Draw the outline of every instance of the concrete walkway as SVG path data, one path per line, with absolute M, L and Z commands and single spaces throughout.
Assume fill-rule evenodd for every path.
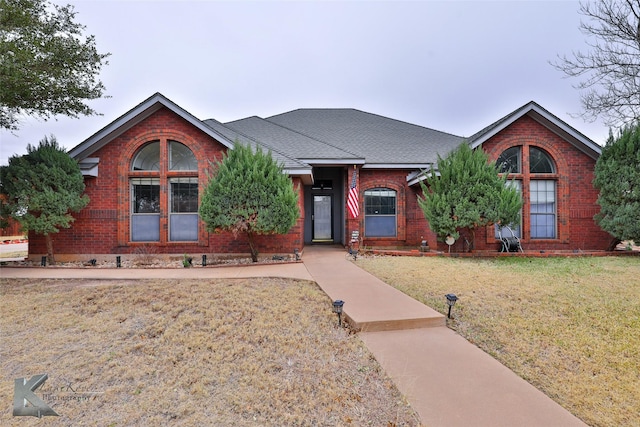
M 358 330 L 361 338 L 419 415 L 423 424 L 430 427 L 447 426 L 582 426 L 586 425 L 552 400 L 491 357 L 445 326 L 445 317 L 391 287 L 350 262 L 341 248 L 321 246 L 307 246 L 304 251 L 302 263 L 215 268 L 171 269 L 13 268 L 7 267 L 0 268 L 0 278 L 69 278 L 108 279 L 284 277 L 313 280 L 323 289 L 332 300 L 341 299 L 345 301 L 344 309 L 345 317 Z
M 425 426 L 523 427 L 586 426 L 583 422 L 493 358 L 445 326 L 445 317 L 393 288 L 356 266 L 345 257 L 345 250 L 333 247 L 312 246 L 305 248 L 303 261 L 316 282 L 331 298 L 345 300 L 344 311 L 347 318 L 354 325 L 361 328 L 360 337 L 417 412 Z

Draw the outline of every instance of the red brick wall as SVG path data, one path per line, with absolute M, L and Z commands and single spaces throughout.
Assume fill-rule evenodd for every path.
M 86 177 L 86 191 L 91 200 L 90 204 L 76 215 L 76 220 L 71 229 L 61 231 L 53 237 L 55 253 L 82 256 L 92 254 L 126 254 L 144 251 L 150 246 L 155 253 L 181 254 L 249 253 L 248 243 L 242 235 L 237 238 L 228 233 L 214 234 L 206 232 L 204 224 L 200 224 L 199 242 L 175 243 L 167 241 L 167 212 L 161 218 L 161 243 L 133 243 L 129 241 L 129 182 L 131 158 L 142 145 L 153 140 L 177 140 L 189 146 L 199 161 L 200 196 L 204 189 L 209 160 L 219 159 L 227 148 L 166 109 L 161 109 L 100 149 L 90 157 L 100 157 L 99 177 Z M 555 162 L 558 173 L 549 176 L 557 181 L 557 214 L 558 222 L 557 239 L 533 240 L 529 238 L 528 207 L 528 188 L 524 186 L 525 213 L 523 221 L 523 247 L 527 250 L 550 250 L 605 249 L 611 237 L 595 224 L 592 217 L 599 209 L 595 203 L 597 192 L 592 185 L 595 161 L 532 119 L 525 116 L 482 145 L 493 161 L 506 149 L 517 144 L 522 147 L 537 146 L 548 152 Z M 358 186 L 360 193 L 360 217 L 353 220 L 345 209 L 347 240 L 353 230 L 359 230 L 365 244 L 372 246 L 419 246 L 424 239 L 432 249 L 448 250 L 443 242 L 438 243 L 417 203 L 417 197 L 421 190 L 419 185 L 408 187 L 406 177 L 412 170 L 389 170 L 359 169 L 358 174 Z M 368 238 L 364 226 L 364 190 L 381 187 L 397 191 L 397 236 L 392 238 Z M 295 248 L 302 249 L 304 245 L 304 231 L 303 186 L 298 178 L 294 178 L 294 185 L 299 193 L 300 219 L 287 235 L 260 236 L 258 240 L 260 253 L 291 253 Z M 499 246 L 493 235 L 493 228 L 476 230 L 475 248 L 479 250 L 496 250 Z M 30 255 L 37 256 L 46 252 L 44 241 L 40 236 L 30 235 Z M 346 196 L 353 171 L 349 169 L 344 181 Z M 464 251 L 464 240 L 460 238 L 452 250 Z M 527 150 L 523 150 L 522 167 L 528 170 Z M 166 198 L 166 181 L 161 188 L 162 197 Z
M 557 214 L 557 239 L 531 239 L 529 217 L 529 187 L 523 184 L 523 199 L 524 203 L 522 231 L 522 245 L 525 250 L 602 250 L 606 248 L 611 237 L 594 222 L 593 217 L 600 209 L 596 202 L 598 193 L 592 184 L 596 160 L 588 156 L 560 137 L 526 115 L 483 144 L 483 148 L 488 154 L 491 160 L 496 160 L 505 149 L 514 146 L 523 146 L 522 174 L 516 176 L 522 178 L 528 174 L 528 149 L 524 149 L 535 145 L 548 153 L 555 163 L 556 173 L 542 176 L 556 180 Z M 492 227 L 476 232 L 475 249 L 496 249 L 497 245 Z
M 241 235 L 237 239 L 230 233 L 208 233 L 203 222 L 199 224 L 199 242 L 167 242 L 168 218 L 165 208 L 161 215 L 161 241 L 149 243 L 130 242 L 130 199 L 129 181 L 131 160 L 139 148 L 149 141 L 160 140 L 163 148 L 163 141 L 174 140 L 184 143 L 194 152 L 199 164 L 200 197 L 206 185 L 206 171 L 211 160 L 220 159 L 227 148 L 167 109 L 162 109 L 107 144 L 92 155 L 100 159 L 98 177 L 85 177 L 86 193 L 90 198 L 90 204 L 74 216 L 76 220 L 70 229 L 63 229 L 54 236 L 54 250 L 61 260 L 67 255 L 72 258 L 76 255 L 117 254 L 130 254 L 150 250 L 159 254 L 208 253 L 249 253 L 248 241 Z M 259 251 L 263 253 L 292 253 L 294 248 L 303 249 L 302 217 L 287 235 L 259 236 L 258 241 Z M 32 256 L 46 253 L 44 238 L 31 234 L 29 251 Z M 161 181 L 161 205 L 166 206 L 167 183 Z M 300 193 L 300 207 L 302 212 L 302 186 L 296 177 L 293 182 Z M 146 172 L 136 172 L 136 176 L 144 176 Z M 184 174 L 178 171 L 177 176 Z
M 10 218 L 8 221 L 8 225 L 4 228 L 0 228 L 0 236 L 4 236 L 9 237 L 14 236 L 21 236 L 25 234 L 22 232 L 20 224 L 16 221 Z
M 360 215 L 358 219 L 351 219 L 351 215 L 345 210 L 345 217 L 349 218 L 347 226 L 347 236 L 350 237 L 353 230 L 359 230 L 364 244 L 368 246 L 378 247 L 387 246 L 413 246 L 418 247 L 423 239 L 427 241 L 429 245 L 435 245 L 436 241 L 435 234 L 429 229 L 428 224 L 417 202 L 417 197 L 420 191 L 420 186 L 408 187 L 406 177 L 414 170 L 404 169 L 385 170 L 367 169 L 361 169 L 357 180 L 360 197 Z M 393 237 L 368 237 L 365 229 L 364 202 L 364 191 L 375 188 L 389 188 L 396 191 L 397 236 Z M 351 170 L 345 180 L 345 195 L 348 190 L 348 186 L 351 182 Z

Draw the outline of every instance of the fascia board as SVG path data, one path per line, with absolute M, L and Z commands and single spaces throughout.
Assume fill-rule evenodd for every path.
M 94 158 L 96 157 L 90 158 L 88 157 L 78 162 L 81 171 L 83 176 L 91 176 L 96 177 L 98 176 L 98 172 L 99 158 Z
M 417 176 L 416 176 L 410 180 L 408 179 L 407 185 L 411 187 L 412 186 L 417 184 L 423 181 L 428 178 L 426 177 L 436 176 L 440 176 L 440 173 L 437 171 L 433 172 L 429 172 L 425 174 L 421 174 Z
M 572 144 L 578 149 L 596 160 L 602 153 L 602 147 L 572 127 L 561 121 L 553 116 L 549 116 L 543 112 L 533 109 L 538 114 L 531 114 L 530 117 L 544 126 L 548 128 Z
M 306 175 L 312 175 L 312 170 L 310 169 L 298 169 L 290 168 L 288 169 L 284 169 L 283 172 L 288 174 L 291 175 L 297 176 Z
M 486 133 L 472 142 L 471 148 L 474 149 L 481 145 L 525 115 L 529 115 L 531 118 L 560 136 L 580 150 L 591 157 L 597 159 L 601 153 L 601 147 L 584 135 L 535 103 L 531 102 L 513 113 L 497 126 L 491 129 Z
M 304 185 L 310 185 L 314 183 L 313 173 L 311 169 L 286 169 L 282 172 L 291 176 L 296 176 L 300 177 Z
M 365 165 L 365 159 L 328 159 L 306 158 L 297 158 L 296 160 L 312 165 L 324 165 L 322 166 L 331 165 Z
M 167 108 L 200 130 L 218 141 L 230 149 L 233 146 L 233 142 L 228 140 L 198 119 L 179 106 L 157 92 L 156 94 L 146 100 L 106 126 L 83 142 L 72 149 L 68 152 L 70 156 L 77 159 L 81 159 L 90 155 L 102 147 L 115 138 L 149 117 L 163 107 Z
M 426 169 L 431 167 L 431 163 L 426 163 L 412 164 L 408 163 L 404 164 L 373 164 L 369 163 L 362 166 L 362 169 Z

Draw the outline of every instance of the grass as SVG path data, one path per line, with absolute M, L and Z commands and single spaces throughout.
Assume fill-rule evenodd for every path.
M 346 426 L 350 425 L 419 426 L 418 418 L 357 336 L 338 326 L 328 298 L 314 283 L 285 279 L 90 281 L 0 279 L 1 315 L 0 320 L 0 403 L 0 426 L 24 426 L 25 419 L 11 415 L 14 379 L 47 372 L 49 379 L 37 393 L 61 416 L 54 420 L 55 425 L 129 426 L 134 425 L 207 425 L 246 426 L 287 425 Z
M 357 264 L 386 282 L 441 312 L 446 314 L 445 294 L 452 292 L 460 298 L 452 313 L 454 318 L 448 322 L 452 328 L 506 365 L 588 424 L 594 426 L 640 426 L 640 257 L 531 258 L 503 258 L 488 260 L 447 258 L 381 257 L 358 258 Z

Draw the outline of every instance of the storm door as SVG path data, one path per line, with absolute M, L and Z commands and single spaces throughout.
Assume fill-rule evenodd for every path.
M 332 241 L 332 195 L 313 195 L 313 208 L 312 223 L 313 235 L 312 237 L 313 241 Z

